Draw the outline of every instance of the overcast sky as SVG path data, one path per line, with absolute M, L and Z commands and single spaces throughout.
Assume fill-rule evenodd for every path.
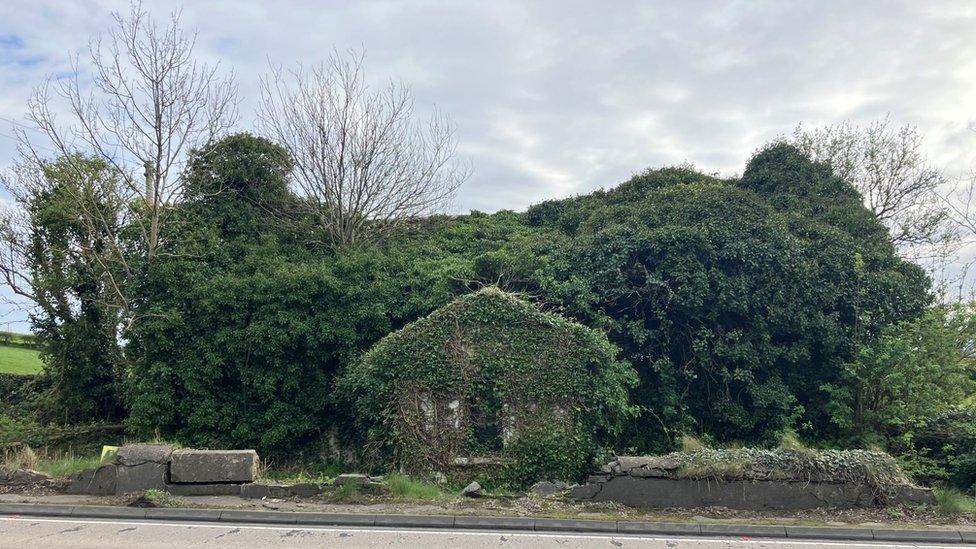
M 285 64 L 318 62 L 334 48 L 365 50 L 367 70 L 373 79 L 398 79 L 413 89 L 419 109 L 436 107 L 452 116 L 457 126 L 460 154 L 475 170 L 458 197 L 458 210 L 523 209 L 531 203 L 613 185 L 647 167 L 690 162 L 707 172 L 738 174 L 753 151 L 775 137 L 791 133 L 797 123 L 816 125 L 845 121 L 866 122 L 889 115 L 895 124 L 914 123 L 925 137 L 930 159 L 953 176 L 976 168 L 976 133 L 970 129 L 976 119 L 976 1 L 701 2 L 489 1 L 315 2 L 229 0 L 185 3 L 147 2 L 143 4 L 158 18 L 181 6 L 184 27 L 198 32 L 197 55 L 235 71 L 242 98 L 240 129 L 251 129 L 259 77 L 269 62 Z M 111 24 L 110 12 L 129 9 L 127 2 L 4 0 L 0 9 L 0 168 L 14 159 L 13 124 L 22 123 L 28 92 L 48 75 L 65 73 L 69 55 Z M 23 313 L 8 313 L 0 322 L 24 330 Z

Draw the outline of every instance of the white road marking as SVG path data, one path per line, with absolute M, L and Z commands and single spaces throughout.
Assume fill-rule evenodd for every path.
M 689 536 L 659 537 L 608 533 L 604 535 L 596 534 L 510 531 L 505 530 L 480 531 L 462 529 L 382 528 L 293 525 L 271 526 L 252 525 L 228 522 L 224 523 L 106 520 L 65 519 L 12 515 L 0 517 L 0 521 L 21 522 L 46 522 L 70 524 L 88 524 L 187 527 L 284 531 L 304 530 L 308 531 L 382 533 L 414 533 L 450 536 L 486 536 L 497 537 L 500 533 L 506 536 L 534 538 L 571 538 L 591 540 L 614 538 L 642 541 L 672 541 L 676 539 L 715 544 L 753 544 L 758 543 L 774 545 L 809 545 L 821 547 L 849 547 L 896 548 L 913 547 L 921 549 L 944 549 L 954 547 L 974 547 L 970 545 L 952 545 L 948 544 L 920 545 L 909 542 L 897 543 L 883 543 L 867 541 L 822 541 L 806 539 L 775 539 L 759 537 L 711 537 Z

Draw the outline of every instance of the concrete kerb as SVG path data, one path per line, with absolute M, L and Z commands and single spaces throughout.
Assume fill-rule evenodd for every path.
M 554 532 L 597 532 L 642 535 L 751 537 L 836 540 L 919 542 L 976 544 L 976 532 L 949 530 L 916 530 L 747 525 L 613 521 L 595 521 L 564 519 L 546 519 L 437 515 L 373 515 L 203 509 L 177 508 L 140 508 L 78 505 L 0 504 L 0 516 L 32 516 L 152 520 L 329 526 L 504 530 Z

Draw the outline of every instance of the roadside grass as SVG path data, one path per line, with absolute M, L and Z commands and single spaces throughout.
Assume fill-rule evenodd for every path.
M 183 503 L 181 499 L 163 490 L 149 489 L 144 492 L 143 498 L 157 507 L 164 507 L 173 508 L 183 506 Z
M 30 348 L 6 345 L 0 345 L 0 373 L 5 373 L 21 375 L 35 375 L 41 371 L 42 365 L 38 351 Z
M 965 494 L 955 489 L 935 489 L 934 494 L 940 508 L 943 512 L 953 514 L 972 513 L 976 513 L 976 497 Z
M 69 452 L 50 452 L 46 450 L 36 451 L 27 445 L 19 449 L 5 451 L 0 458 L 0 470 L 30 469 L 45 473 L 55 477 L 64 477 L 87 469 L 98 467 L 101 463 L 100 456 L 77 456 Z
M 455 499 L 455 496 L 446 492 L 440 487 L 436 485 L 412 479 L 406 475 L 398 474 L 390 474 L 383 477 L 393 497 L 406 500 L 441 501 L 445 501 Z
M 54 477 L 63 477 L 88 469 L 95 468 L 103 464 L 99 456 L 80 457 L 70 455 L 66 455 L 62 457 L 49 459 L 40 459 L 37 464 L 37 470 L 48 474 Z
M 345 503 L 352 503 L 361 500 L 363 496 L 363 486 L 357 483 L 347 483 L 337 487 L 328 494 L 334 502 Z

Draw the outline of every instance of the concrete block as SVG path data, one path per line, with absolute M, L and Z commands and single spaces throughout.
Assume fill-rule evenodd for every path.
M 117 466 L 110 464 L 93 469 L 85 470 L 70 476 L 64 492 L 75 495 L 113 495 L 116 493 L 117 481 Z
M 257 453 L 253 450 L 198 450 L 182 449 L 174 451 L 170 457 L 170 482 L 175 483 L 252 483 L 257 475 L 258 459 Z
M 131 466 L 136 466 L 147 463 L 167 463 L 173 451 L 173 446 L 164 444 L 131 444 L 122 446 L 117 453 L 117 461 L 120 465 Z
M 869 487 L 859 485 L 776 481 L 732 481 L 722 482 L 686 479 L 672 479 L 648 477 L 640 478 L 626 475 L 612 478 L 605 483 L 585 486 L 570 491 L 573 498 L 604 502 L 615 502 L 636 507 L 681 507 L 685 508 L 718 507 L 751 510 L 783 510 L 825 508 L 836 508 L 843 509 L 874 506 L 874 493 Z
M 116 494 L 123 494 L 143 491 L 151 489 L 160 490 L 166 490 L 168 468 L 166 462 L 145 461 L 137 465 L 118 465 L 117 471 Z

